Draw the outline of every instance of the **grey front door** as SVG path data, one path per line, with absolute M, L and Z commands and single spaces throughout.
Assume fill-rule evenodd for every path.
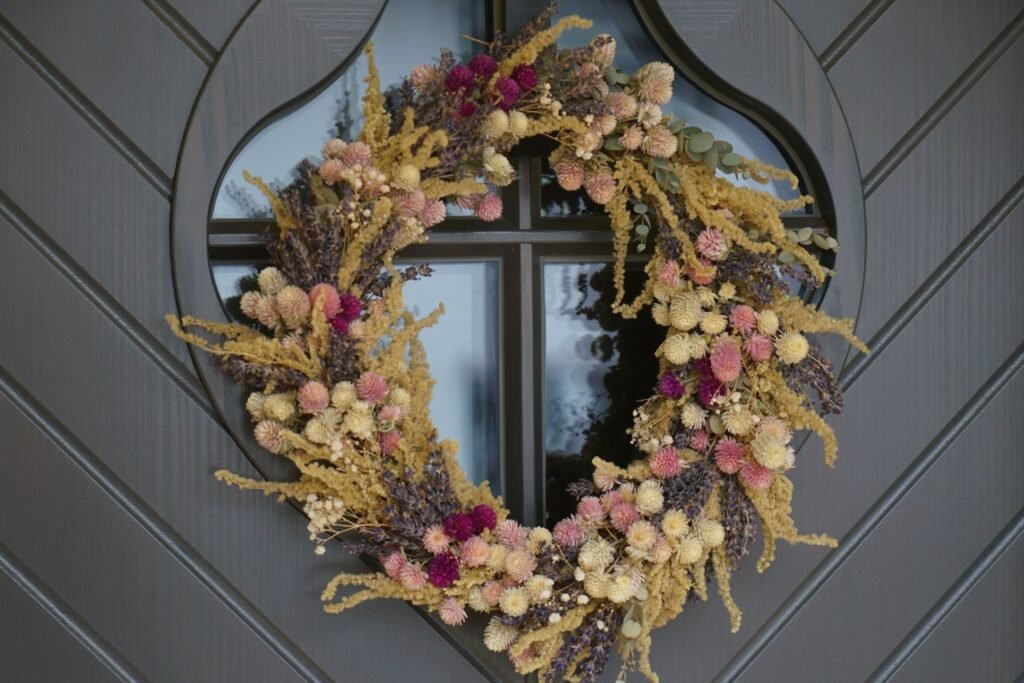
M 207 318 L 226 315 L 210 272 L 215 247 L 247 249 L 246 234 L 211 231 L 212 208 L 225 170 L 249 139 L 335 75 L 379 21 L 383 0 L 111 0 L 107 2 L 0 0 L 0 452 L 4 458 L 0 489 L 0 679 L 15 681 L 327 681 L 513 681 L 509 669 L 481 651 L 473 630 L 445 631 L 404 605 L 377 603 L 336 618 L 319 612 L 318 590 L 337 567 L 312 555 L 298 512 L 225 489 L 210 476 L 219 467 L 258 477 L 270 464 L 245 440 L 237 395 L 169 333 L 162 316 L 179 308 Z M 813 439 L 800 451 L 795 515 L 805 528 L 841 538 L 839 549 L 783 548 L 770 572 L 758 576 L 751 563 L 734 580 L 734 595 L 745 611 L 742 630 L 731 637 L 725 613 L 713 602 L 695 606 L 657 635 L 654 665 L 665 681 L 1013 681 L 1024 675 L 1024 421 L 1024 305 L 1024 208 L 1024 3 L 1020 0 L 733 0 L 624 0 L 590 4 L 625 12 L 693 81 L 750 118 L 825 201 L 819 214 L 798 218 L 835 232 L 844 245 L 821 305 L 834 314 L 859 316 L 858 332 L 873 348 L 866 357 L 830 346 L 848 393 L 844 415 L 835 421 L 842 450 L 835 471 L 823 467 Z M 503 407 L 524 429 L 503 437 L 503 485 L 516 511 L 538 523 L 544 514 L 543 355 L 528 325 L 507 351 L 536 368 L 503 387 Z M 546 249 L 537 239 L 509 236 L 456 246 L 472 257 L 501 261 L 530 324 L 542 324 L 536 301 Z M 480 2 L 489 25 L 512 27 L 537 9 L 536 2 Z M 503 232 L 526 231 L 531 201 L 524 193 L 522 221 Z M 599 228 L 582 224 L 559 238 L 565 243 Z M 599 251 L 586 246 L 570 254 L 585 262 Z

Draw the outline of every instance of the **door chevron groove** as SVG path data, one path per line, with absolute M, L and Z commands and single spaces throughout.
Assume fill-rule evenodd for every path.
M 0 570 L 7 574 L 16 585 L 33 599 L 45 612 L 65 629 L 97 659 L 121 680 L 131 682 L 145 680 L 144 676 L 108 642 L 77 614 L 10 551 L 4 544 L 0 542 Z
M 893 4 L 894 0 L 872 0 L 833 41 L 819 56 L 819 62 L 827 73 L 883 14 Z
M 167 27 L 192 52 L 208 67 L 214 62 L 217 56 L 217 50 L 166 0 L 141 0 Z
M 980 580 L 1003 554 L 1024 532 L 1024 508 L 1022 508 L 968 568 L 871 675 L 868 680 L 872 683 L 883 683 L 889 680 Z
M 0 15 L 0 38 L 38 75 L 92 127 L 168 202 L 172 195 L 172 182 L 169 176 L 151 159 L 41 53 L 2 15 Z
M 1022 176 L 957 246 L 953 248 L 947 257 L 922 283 L 867 343 L 871 350 L 870 354 L 859 354 L 850 361 L 840 374 L 840 385 L 843 391 L 848 391 L 863 373 L 925 306 L 959 270 L 988 238 L 1016 208 L 1024 198 L 1024 176 Z
M 117 300 L 35 223 L 4 191 L 0 188 L 0 215 L 75 287 L 129 339 L 138 347 L 200 407 L 220 425 L 222 422 L 199 381 L 187 366 L 174 356 L 128 311 Z
M 881 184 L 969 91 L 1001 57 L 1024 31 L 1024 11 L 1022 11 L 1003 30 L 976 58 L 932 105 L 864 177 L 864 198 L 868 199 Z
M 104 491 L 133 519 L 138 523 L 254 633 L 302 677 L 309 681 L 331 681 L 330 677 L 264 615 L 214 567 L 203 557 L 136 493 L 16 381 L 5 368 L 0 367 L 0 394 L 5 396 L 37 427 L 60 448 Z
M 936 435 L 907 468 L 893 482 L 885 492 L 861 517 L 840 540 L 838 548 L 832 551 L 804 580 L 718 674 L 716 681 L 735 681 L 771 643 L 865 540 L 899 502 L 928 471 L 939 458 L 983 411 L 1002 389 L 1024 366 L 1024 344 L 1021 344 Z

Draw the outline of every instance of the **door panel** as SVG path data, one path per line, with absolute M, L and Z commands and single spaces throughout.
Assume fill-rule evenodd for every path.
M 215 467 L 260 476 L 232 435 L 246 420 L 232 405 L 238 394 L 167 332 L 161 317 L 180 301 L 201 302 L 188 313 L 222 316 L 207 265 L 206 224 L 219 173 L 250 131 L 335 72 L 362 42 L 383 7 L 383 0 L 269 0 L 48 3 L 0 1 L 0 81 L 11 95 L 0 104 L 0 249 L 4 288 L 0 300 L 0 451 L 7 469 L 2 482 L 0 607 L 7 618 L 0 651 L 10 680 L 438 680 L 515 680 L 482 652 L 473 632 L 437 631 L 404 604 L 375 604 L 338 618 L 321 614 L 316 601 L 322 583 L 339 568 L 359 569 L 355 558 L 312 555 L 298 512 L 226 490 L 210 476 Z M 1024 312 L 1015 293 L 1024 290 L 1023 126 L 1024 2 L 944 3 L 789 0 L 636 0 L 637 13 L 688 74 L 820 166 L 831 198 L 825 207 L 843 245 L 823 306 L 833 315 L 860 315 L 858 329 L 875 351 L 865 358 L 830 340 L 827 354 L 845 367 L 846 413 L 835 421 L 843 453 L 835 471 L 826 471 L 814 439 L 799 452 L 795 514 L 806 529 L 841 536 L 839 549 L 786 548 L 763 577 L 750 564 L 734 578 L 733 593 L 745 612 L 741 633 L 729 637 L 726 614 L 711 600 L 656 634 L 655 665 L 666 680 L 886 680 L 1007 680 L 1021 674 L 1021 511 L 1024 471 L 1020 465 Z M 510 22 L 524 19 L 526 3 L 513 5 Z

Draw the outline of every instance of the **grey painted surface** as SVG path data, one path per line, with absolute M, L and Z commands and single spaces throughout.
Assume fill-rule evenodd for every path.
M 0 1 L 0 79 L 6 95 L 0 103 L 0 249 L 4 287 L 0 300 L 0 435 L 4 465 L 0 539 L 10 560 L 0 582 L 3 680 L 108 680 L 117 676 L 158 680 L 480 680 L 481 674 L 409 608 L 380 603 L 337 618 L 319 614 L 315 596 L 332 569 L 313 557 L 294 511 L 270 509 L 260 497 L 231 495 L 209 477 L 216 466 L 257 475 L 200 387 L 186 349 L 165 331 L 160 316 L 174 307 L 171 224 L 202 237 L 215 176 L 237 144 L 261 119 L 323 78 L 357 45 L 380 3 L 335 0 L 332 27 L 302 2 L 218 3 L 166 0 L 47 4 Z M 1024 631 L 1019 511 L 1024 503 L 1024 401 L 1023 210 L 1024 1 L 964 2 L 753 0 L 718 3 L 702 22 L 685 20 L 709 9 L 702 0 L 663 0 L 664 15 L 709 71 L 773 110 L 799 131 L 829 178 L 840 239 L 859 236 L 839 254 L 840 276 L 824 303 L 833 313 L 860 314 L 859 330 L 876 352 L 848 360 L 848 410 L 836 423 L 842 450 L 836 471 L 826 471 L 814 440 L 801 449 L 795 506 L 798 523 L 842 538 L 837 551 L 784 547 L 766 576 L 744 567 L 733 586 L 745 614 L 742 632 L 729 637 L 724 613 L 714 601 L 693 608 L 656 636 L 655 664 L 665 680 L 836 681 L 883 680 L 1008 681 L 1021 674 Z M 257 53 L 279 51 L 279 67 L 259 74 L 264 89 L 233 92 Z M 196 251 L 176 254 L 177 266 L 206 252 L 201 240 Z M 832 358 L 843 359 L 847 349 L 833 343 Z

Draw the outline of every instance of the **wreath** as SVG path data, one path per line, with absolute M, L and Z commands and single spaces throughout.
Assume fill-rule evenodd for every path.
M 215 356 L 224 372 L 253 390 L 246 403 L 258 445 L 293 462 L 297 481 L 261 482 L 218 470 L 223 482 L 300 502 L 317 555 L 331 542 L 378 561 L 379 572 L 337 575 L 322 592 L 326 612 L 341 612 L 373 598 L 397 598 L 437 613 L 448 626 L 462 624 L 471 610 L 491 616 L 482 636 L 488 649 L 506 653 L 519 673 L 539 672 L 546 680 L 594 681 L 617 650 L 624 666 L 657 680 L 649 662 L 653 633 L 716 583 L 735 632 L 741 614 L 730 596 L 729 579 L 758 529 L 764 539 L 758 572 L 773 560 L 777 539 L 835 547 L 833 538 L 799 533 L 791 517 L 793 432 L 809 429 L 821 437 L 828 465 L 836 458 L 836 439 L 821 415 L 839 412 L 843 400 L 830 365 L 805 334 L 836 332 L 864 351 L 850 320 L 833 320 L 792 294 L 787 278 L 819 286 L 829 273 L 802 243 L 808 236 L 787 232 L 779 215 L 811 203 L 810 196 L 784 201 L 765 192 L 732 184 L 725 175 L 798 184 L 794 175 L 737 155 L 727 143 L 662 111 L 672 96 L 674 69 L 655 61 L 628 75 L 614 68 L 615 40 L 602 34 L 580 49 L 557 49 L 556 40 L 566 29 L 590 27 L 590 21 L 571 15 L 552 24 L 554 4 L 514 35 L 498 37 L 465 63 L 445 51 L 437 64 L 416 67 L 399 88 L 383 94 L 369 45 L 363 129 L 355 141 L 329 140 L 319 163 L 302 162 L 297 180 L 279 192 L 245 175 L 270 201 L 279 231 L 267 244 L 273 262 L 239 303 L 250 324 L 168 317 L 178 336 Z M 486 485 L 471 483 L 456 460 L 456 443 L 440 439 L 428 411 L 433 383 L 419 333 L 438 319 L 443 307 L 418 320 L 403 305 L 403 283 L 430 274 L 426 266 L 397 269 L 392 260 L 403 247 L 420 242 L 446 217 L 446 199 L 490 222 L 502 215 L 502 199 L 493 191 L 516 178 L 506 154 L 520 141 L 539 135 L 555 142 L 549 159 L 562 189 L 584 192 L 609 215 L 614 249 L 612 312 L 628 320 L 646 308 L 665 332 L 651 394 L 635 409 L 629 438 L 644 455 L 624 468 L 594 457 L 592 477 L 570 485 L 576 512 L 549 528 L 520 526 Z M 652 242 L 641 294 L 625 301 L 625 260 L 632 249 L 645 251 Z

